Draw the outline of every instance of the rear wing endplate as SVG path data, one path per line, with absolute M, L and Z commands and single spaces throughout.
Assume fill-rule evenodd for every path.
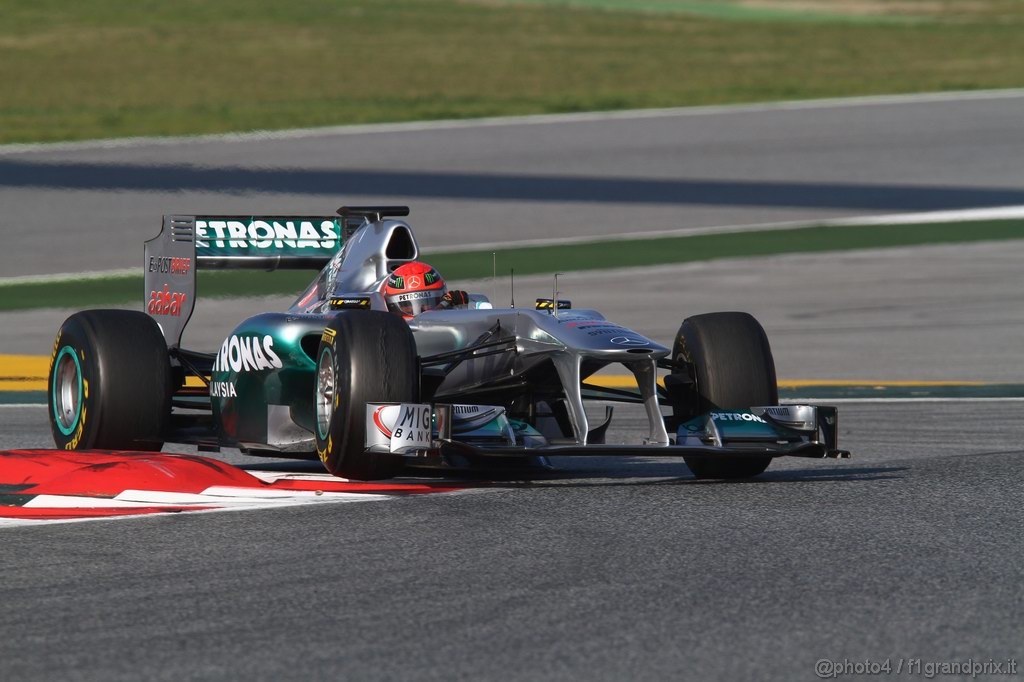
M 185 327 L 194 310 L 196 291 L 196 270 L 201 269 L 306 269 L 315 271 L 324 268 L 353 233 L 371 220 L 405 207 L 355 207 L 340 210 L 337 216 L 206 216 L 164 215 L 160 234 L 145 243 L 144 280 L 144 310 L 159 324 L 169 348 L 178 347 Z

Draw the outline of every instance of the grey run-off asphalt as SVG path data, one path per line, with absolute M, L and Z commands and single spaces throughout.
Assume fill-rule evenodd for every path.
M 953 403 L 843 406 L 841 436 L 857 457 L 845 463 L 777 462 L 758 482 L 695 483 L 680 461 L 562 461 L 563 477 L 462 495 L 408 499 L 379 504 L 167 517 L 5 530 L 3 560 L 5 617 L 0 628 L 0 670 L 8 679 L 50 679 L 74 673 L 76 679 L 273 679 L 302 677 L 358 679 L 813 679 L 816 660 L 921 658 L 928 661 L 1020 659 L 1023 627 L 1020 605 L 1024 561 L 1019 540 L 1024 496 L 1021 402 Z M 41 408 L 5 410 L 9 433 L 23 444 L 41 442 Z M 628 422 L 611 437 L 627 436 L 640 422 Z

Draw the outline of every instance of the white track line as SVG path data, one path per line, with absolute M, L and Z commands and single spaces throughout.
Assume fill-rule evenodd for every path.
M 211 509 L 196 509 L 186 513 L 193 514 L 329 504 L 396 500 L 404 497 L 437 494 L 459 494 L 484 490 L 480 488 L 412 494 L 401 492 L 357 493 L 353 492 L 275 489 L 227 486 L 213 486 L 199 493 L 189 493 L 128 489 L 111 498 L 105 498 L 44 494 L 38 495 L 24 504 L 23 508 L 78 509 L 124 509 L 127 513 L 134 509 L 153 507 L 215 507 Z M 51 525 L 57 523 L 75 523 L 87 521 L 122 521 L 184 513 L 176 508 L 144 514 L 58 519 L 0 518 L 0 527 Z M 337 483 L 344 480 L 328 475 L 265 471 L 248 471 L 265 482 L 284 479 L 301 480 L 320 480 Z
M 724 235 L 787 229 L 808 229 L 816 227 L 849 227 L 963 222 L 967 221 L 1024 219 L 1024 206 L 1013 206 L 879 215 L 849 218 L 752 224 L 732 226 L 702 227 L 588 236 L 481 243 L 421 249 L 424 255 L 444 253 L 481 252 L 511 248 L 573 245 L 587 243 L 600 243 L 720 234 Z M 0 288 L 39 283 L 54 283 L 109 279 L 136 276 L 141 273 L 141 267 L 103 271 L 91 271 L 80 273 L 62 273 L 8 277 L 0 277 Z
M 834 399 L 824 398 L 785 398 L 785 404 L 816 404 L 820 405 L 827 404 L 882 403 L 935 403 L 958 402 L 1024 402 L 1024 397 L 1011 397 L 1006 397 L 890 397 L 838 398 Z
M 445 247 L 426 248 L 421 251 L 425 254 L 438 253 L 454 253 L 537 246 L 556 246 L 586 243 L 599 243 L 719 234 L 723 235 L 789 229 L 807 229 L 817 227 L 855 227 L 884 225 L 935 224 L 987 220 L 1004 220 L 1024 218 L 1024 205 L 1002 207 L 891 214 L 847 218 L 764 223 L 730 226 L 679 228 L 669 230 L 623 233 L 612 235 L 525 240 Z M 0 287 L 6 280 L 0 279 Z
M 1012 99 L 1024 96 L 1024 89 L 1012 89 L 906 94 L 803 100 L 746 104 L 682 107 L 500 117 L 321 127 L 271 131 L 259 130 L 250 132 L 171 137 L 141 137 L 71 142 L 17 144 L 0 145 L 0 155 L 46 152 L 78 151 L 153 146 L 288 140 L 320 137 L 468 129 L 474 128 L 630 120 L 815 109 L 830 109 L 859 106 Z
M 251 507 L 276 506 L 282 503 L 323 503 L 386 500 L 391 496 L 371 493 L 330 492 L 275 490 L 264 490 L 249 488 L 214 487 L 197 494 L 165 492 L 142 490 L 125 490 L 113 499 L 140 503 L 140 506 L 157 505 L 186 505 L 228 507 Z
M 98 280 L 141 275 L 143 271 L 142 266 L 131 268 L 114 269 L 103 271 L 88 271 L 77 273 L 60 273 L 0 278 L 0 287 L 5 286 L 39 283 L 48 283 L 70 281 Z
M 148 518 L 185 514 L 191 515 L 227 512 L 248 511 L 259 509 L 278 509 L 286 507 L 308 506 L 325 503 L 343 504 L 363 502 L 375 502 L 398 499 L 397 495 L 392 497 L 368 495 L 360 495 L 358 499 L 333 499 L 321 501 L 308 498 L 285 500 L 256 500 L 243 504 L 234 504 L 212 500 L 205 504 L 217 507 L 212 509 L 198 509 L 191 511 L 181 511 L 177 509 L 140 514 L 130 514 L 123 516 L 102 516 L 82 518 L 52 519 L 0 518 L 0 528 L 16 526 L 33 526 L 101 521 L 116 521 L 120 522 Z M 132 508 L 164 506 L 152 503 L 123 503 L 119 506 L 128 510 Z M 190 504 L 175 504 L 174 507 L 188 507 Z M 191 503 L 197 506 L 205 506 L 200 503 Z M 447 494 L 458 494 L 462 491 L 456 492 Z M 111 507 L 116 505 L 106 505 Z

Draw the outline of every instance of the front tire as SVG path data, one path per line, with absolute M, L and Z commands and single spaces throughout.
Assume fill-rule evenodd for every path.
M 401 455 L 375 453 L 366 451 L 366 404 L 372 402 L 417 402 L 419 393 L 418 364 L 414 336 L 405 322 L 393 314 L 377 311 L 343 311 L 337 315 L 325 329 L 317 354 L 316 401 L 316 442 L 318 455 L 330 473 L 345 478 L 359 480 L 374 480 L 394 477 L 401 471 L 403 464 Z
M 774 361 L 766 334 L 755 318 L 744 312 L 722 312 L 694 316 L 684 320 L 677 334 L 672 355 L 674 360 L 691 364 L 697 391 L 696 414 L 778 404 L 778 391 Z M 771 463 L 771 457 L 742 458 L 732 457 L 692 456 L 683 458 L 697 479 L 733 479 L 753 477 L 762 473 Z M 693 418 L 692 406 L 677 406 L 675 416 L 680 419 Z
M 90 310 L 74 314 L 65 321 L 58 333 L 54 346 L 48 380 L 50 425 L 56 447 L 68 450 L 105 449 L 160 451 L 170 417 L 172 388 L 172 375 L 166 342 L 156 322 L 145 313 L 122 310 Z

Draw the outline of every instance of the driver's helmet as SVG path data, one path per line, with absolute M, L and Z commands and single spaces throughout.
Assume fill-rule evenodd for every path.
M 396 268 L 386 280 L 383 291 L 389 310 L 406 318 L 412 317 L 424 311 L 433 309 L 439 305 L 447 290 L 445 283 L 438 272 L 429 265 L 418 261 L 413 261 Z

